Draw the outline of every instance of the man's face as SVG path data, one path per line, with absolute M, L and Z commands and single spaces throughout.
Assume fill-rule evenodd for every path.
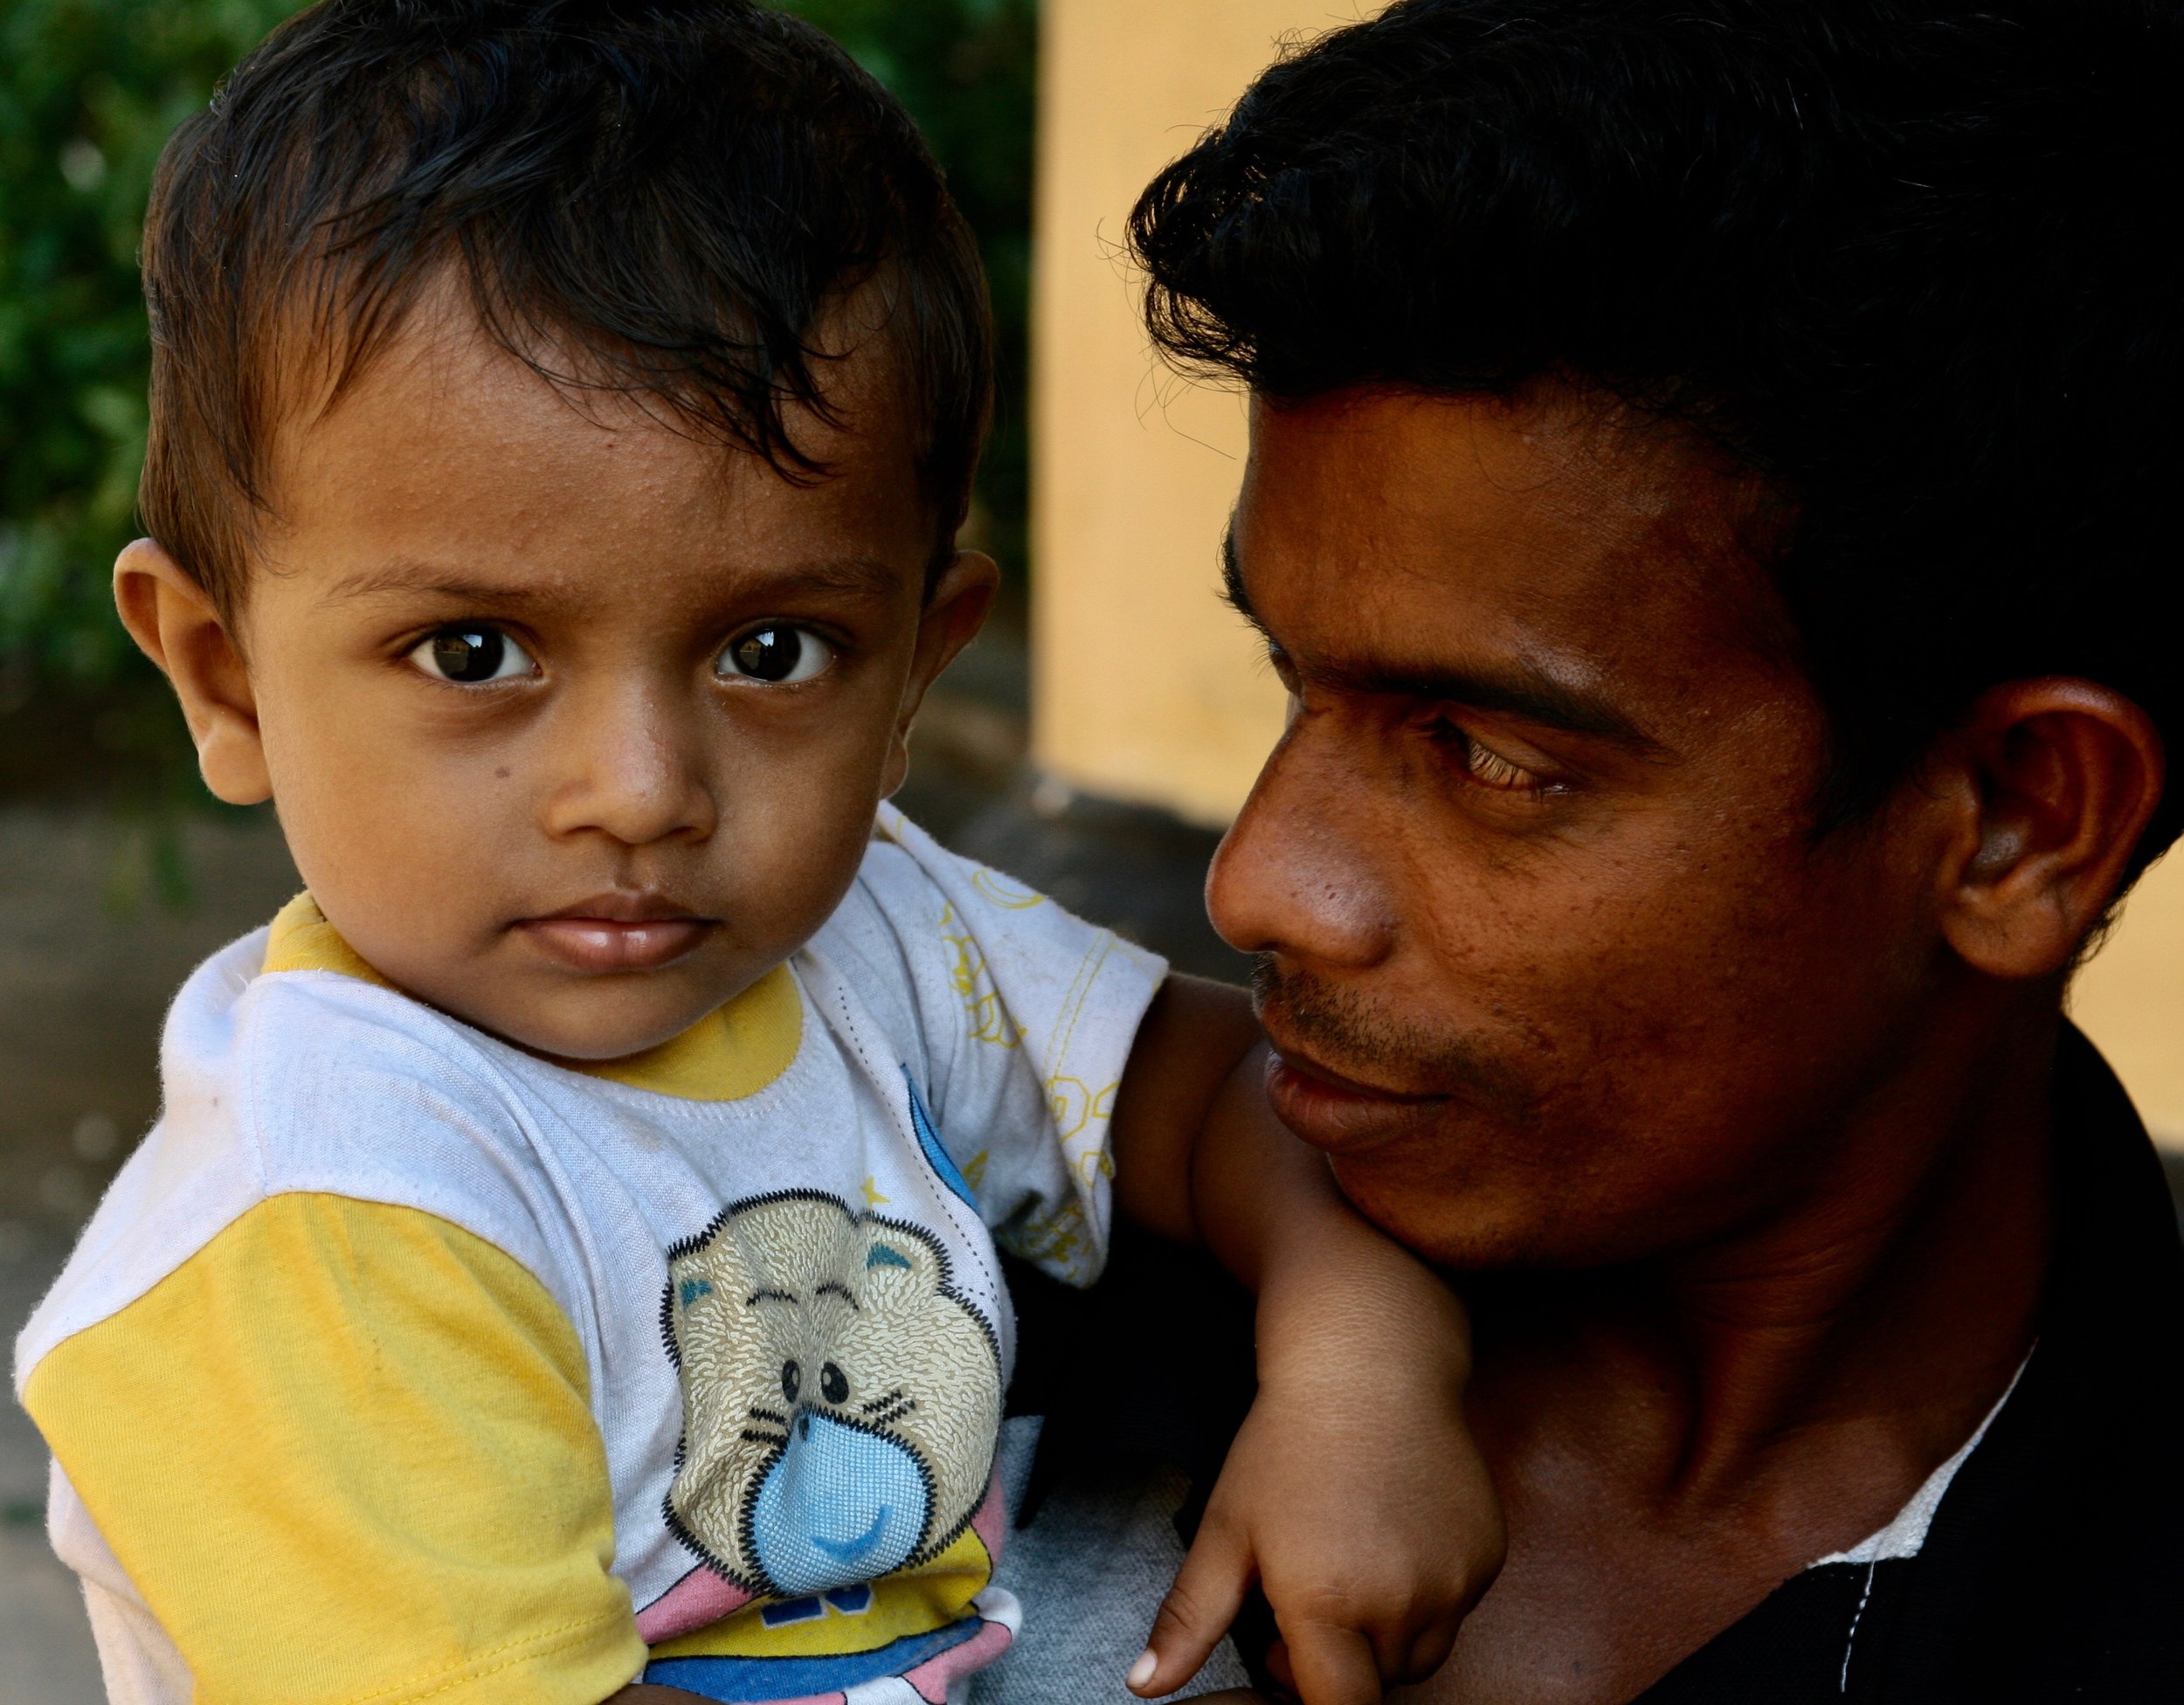
M 1668 431 L 1635 432 L 1565 392 L 1516 404 L 1364 392 L 1254 411 L 1252 455 L 1233 530 L 1233 580 L 1292 695 L 1289 726 L 1213 866 L 1208 902 L 1224 935 L 1262 957 L 1261 1012 L 1282 1058 L 1270 1080 L 1277 1111 L 1303 1136 L 1330 1152 L 1343 1187 L 1366 1215 L 1429 1257 L 1456 1267 L 1598 1263 L 1692 1247 L 1764 1218 L 1841 1160 L 1820 1137 L 1871 1089 L 1940 963 L 1930 878 L 1891 818 L 1816 839 L 1813 801 L 1826 761 L 1821 708 L 1788 661 L 1776 596 L 1738 536 L 1752 493 Z
M 845 388 L 852 418 L 881 423 L 862 433 L 802 422 L 805 445 L 835 469 L 832 478 L 791 484 L 757 458 L 691 442 L 612 395 L 576 405 L 451 313 L 420 321 L 328 412 L 290 431 L 276 459 L 275 506 L 238 625 L 266 773 L 296 862 L 331 923 L 377 970 L 420 998 L 530 1049 L 572 1059 L 620 1057 L 671 1038 L 784 960 L 825 920 L 854 876 L 880 797 L 900 778 L 902 731 L 925 682 L 974 627 L 990 582 L 959 562 L 927 603 L 932 524 L 895 412 Z

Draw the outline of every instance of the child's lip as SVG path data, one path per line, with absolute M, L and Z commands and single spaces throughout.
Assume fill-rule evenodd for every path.
M 589 972 L 638 971 L 659 969 L 694 951 L 715 923 L 662 896 L 641 892 L 612 891 L 578 901 L 556 912 L 523 921 L 517 928 L 544 952 L 574 970 Z
M 569 921 L 599 921 L 634 924 L 658 922 L 702 921 L 688 908 L 655 891 L 638 889 L 614 889 L 601 892 L 529 921 L 535 922 Z

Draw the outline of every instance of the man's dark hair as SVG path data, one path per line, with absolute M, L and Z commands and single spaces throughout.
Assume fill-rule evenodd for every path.
M 143 269 L 154 335 L 151 429 L 140 504 L 148 529 L 229 610 L 239 600 L 251 526 L 278 503 L 266 469 L 269 437 L 301 396 L 339 395 L 437 280 L 459 280 L 485 329 L 509 352 L 569 390 L 637 395 L 678 431 L 764 457 L 791 479 L 824 475 L 791 434 L 788 411 L 803 404 L 828 418 L 826 318 L 861 289 L 884 308 L 881 338 L 943 542 L 961 521 L 991 403 L 992 349 L 985 288 L 975 247 L 912 121 L 897 102 L 813 26 L 746 0 L 321 0 L 278 29 L 237 67 L 211 106 L 179 128 L 162 156 L 146 226 Z
M 1277 402 L 1374 383 L 1507 397 L 1540 377 L 1572 380 L 1693 426 L 1769 480 L 1794 517 L 1776 566 L 1806 671 L 1828 709 L 1835 749 L 1822 822 L 1842 823 L 1877 803 L 1986 687 L 2056 673 L 2093 679 L 2139 702 L 2184 763 L 2184 644 L 2180 641 L 2178 485 L 2184 443 L 2184 20 L 2169 0 L 1405 0 L 1379 17 L 1293 50 L 1254 83 L 1228 119 L 1151 183 L 1130 222 L 1156 339 L 1185 365 L 1232 373 Z M 2134 875 L 2184 828 L 2184 780 L 2173 777 L 2132 867 Z

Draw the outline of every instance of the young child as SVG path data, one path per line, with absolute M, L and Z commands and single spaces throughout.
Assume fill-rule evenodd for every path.
M 1113 1197 L 1154 1229 L 1206 1243 L 1260 1292 L 1261 1391 L 1134 1688 L 1170 1691 L 1196 1672 L 1254 1577 L 1264 1583 L 1307 1701 L 1360 1701 L 1436 1666 L 1499 1545 L 1491 1494 L 1460 1426 L 1466 1336 L 1443 1287 L 1358 1219 L 1265 1109 L 1248 1006 L 943 850 L 889 806 L 922 693 L 981 623 L 996 569 L 954 547 L 990 389 L 983 287 L 970 242 L 905 114 L 813 30 L 739 1 L 321 0 L 257 51 L 165 155 L 145 239 L 156 349 L 142 540 L 116 566 L 122 618 L 175 686 L 215 794 L 275 804 L 308 893 L 192 976 L 167 1023 L 163 1110 L 17 1346 L 17 1389 L 53 1449 L 52 1536 L 83 1581 L 112 1698 L 134 1702 L 941 1702 L 1010 1642 L 1019 1609 L 989 1580 L 1002 1539 L 995 1442 L 1014 1345 L 997 1245 L 1077 1284 L 1099 1273 Z

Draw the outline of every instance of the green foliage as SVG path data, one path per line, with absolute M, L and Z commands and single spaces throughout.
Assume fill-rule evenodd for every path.
M 20 680 L 27 666 L 44 677 L 92 686 L 112 679 L 130 652 L 107 604 L 107 570 L 130 528 L 144 434 L 147 335 L 135 254 L 154 162 L 172 128 L 206 100 L 218 76 L 294 3 L 285 0 L 0 0 L 0 652 Z
M 135 255 L 153 166 L 171 128 L 207 100 L 218 79 L 297 0 L 0 0 L 0 701 L 34 680 L 93 688 L 133 673 L 133 654 L 112 615 L 106 585 L 113 556 L 129 535 L 143 444 L 148 342 Z M 978 497 L 988 543 L 1013 567 L 1022 563 L 1026 479 L 1024 374 L 1036 0 L 790 0 L 900 94 L 924 127 L 983 245 L 993 278 L 1004 370 L 998 433 Z
M 1028 473 L 1026 387 L 1037 23 L 1037 0 L 782 0 L 784 6 L 826 30 L 909 107 L 948 174 L 951 191 L 978 238 L 992 283 L 1000 364 L 995 430 L 978 484 L 978 516 L 987 535 L 982 542 L 1013 573 L 1024 568 Z

